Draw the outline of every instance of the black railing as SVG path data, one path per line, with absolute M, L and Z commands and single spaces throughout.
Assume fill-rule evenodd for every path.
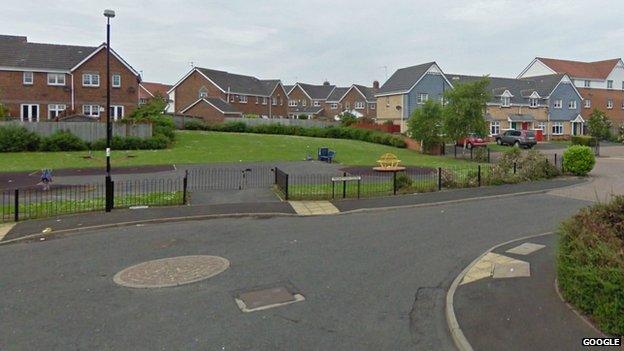
M 253 167 L 249 168 L 194 168 L 187 170 L 189 190 L 194 191 L 219 190 L 237 190 L 259 188 L 269 188 L 274 182 L 274 169 L 267 167 Z
M 285 200 L 289 200 L 289 175 L 280 169 L 276 167 L 274 170 L 274 183 L 277 189 L 282 195 Z
M 105 188 L 103 183 L 95 183 L 93 184 L 67 185 L 59 185 L 53 184 L 47 189 L 38 186 L 34 187 L 14 189 L 7 189 L 0 191 L 0 222 L 16 221 L 31 219 L 51 217 L 59 215 L 104 210 L 105 206 Z M 113 202 L 114 208 L 127 208 L 137 206 L 156 206 L 179 205 L 186 203 L 187 190 L 185 186 L 188 180 L 184 178 L 166 179 L 120 180 L 114 181 L 113 194 Z

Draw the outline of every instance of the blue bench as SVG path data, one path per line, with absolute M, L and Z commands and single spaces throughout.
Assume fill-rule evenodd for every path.
M 318 160 L 330 163 L 332 163 L 334 158 L 335 158 L 336 152 L 328 148 L 324 147 L 318 149 Z

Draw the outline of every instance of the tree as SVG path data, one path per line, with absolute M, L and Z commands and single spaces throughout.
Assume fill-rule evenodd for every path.
M 590 135 L 598 140 L 608 139 L 610 135 L 610 131 L 612 124 L 606 113 L 598 109 L 594 109 L 591 114 L 587 122 L 588 131 Z
M 431 147 L 443 142 L 443 135 L 444 131 L 443 126 L 443 108 L 441 104 L 437 102 L 429 100 L 422 107 L 415 110 L 408 122 L 408 131 L 411 137 L 421 141 L 423 151 L 430 149 Z
M 352 125 L 356 123 L 358 121 L 357 120 L 356 116 L 346 111 L 338 115 L 341 125 L 347 127 Z
M 445 101 L 444 114 L 444 127 L 445 133 L 449 140 L 454 141 L 467 137 L 471 133 L 475 133 L 479 135 L 486 135 L 488 127 L 484 118 L 486 111 L 486 103 L 490 100 L 491 96 L 488 88 L 490 81 L 487 76 L 477 81 L 455 85 L 453 89 L 446 92 L 444 96 Z
M 148 121 L 154 118 L 154 117 L 161 116 L 165 110 L 167 102 L 162 99 L 150 99 L 147 103 L 139 107 L 132 112 L 128 117 L 129 120 L 137 122 L 144 121 Z

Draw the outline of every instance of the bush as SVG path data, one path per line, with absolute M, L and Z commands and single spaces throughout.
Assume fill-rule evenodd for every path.
M 206 129 L 206 125 L 202 120 L 194 119 L 193 120 L 187 121 L 186 121 L 184 125 L 184 129 L 189 130 L 204 130 Z
M 571 144 L 574 145 L 592 146 L 596 146 L 596 138 L 589 136 L 572 136 L 571 139 Z
M 595 157 L 592 149 L 586 146 L 574 145 L 565 150 L 563 157 L 563 166 L 564 170 L 578 176 L 584 176 L 588 174 L 593 168 L 595 164 Z
M 300 120 L 305 120 L 309 119 L 309 116 L 304 114 L 301 114 L 296 118 Z
M 513 148 L 508 150 L 504 153 L 496 164 L 489 168 L 484 170 L 483 183 L 489 185 L 498 185 L 508 183 L 516 183 L 524 181 L 532 181 L 544 179 L 549 179 L 558 176 L 560 172 L 556 167 L 549 162 L 545 155 L 535 150 L 531 150 L 523 154 L 518 148 Z M 517 171 L 514 174 L 514 163 Z
M 406 190 L 412 187 L 412 180 L 408 175 L 404 173 L 401 173 L 396 176 L 396 186 L 397 190 Z
M 16 125 L 8 125 L 6 126 L 0 127 L 0 152 L 10 152 L 33 151 L 38 150 L 41 139 L 36 133 L 28 131 L 26 128 Z
M 531 150 L 524 155 L 524 156 L 520 158 L 517 164 L 517 176 L 523 181 L 531 181 L 543 179 L 549 179 L 559 175 L 559 170 L 549 162 L 545 155 L 535 150 Z
M 58 131 L 48 137 L 42 139 L 40 146 L 40 151 L 79 151 L 88 149 L 88 144 L 78 137 L 74 135 L 68 131 Z
M 624 335 L 624 272 L 624 197 L 618 195 L 608 204 L 600 204 L 582 210 L 573 217 L 562 224 L 558 232 L 559 240 L 557 258 L 557 271 L 559 288 L 564 298 L 592 318 L 603 332 L 615 335 Z

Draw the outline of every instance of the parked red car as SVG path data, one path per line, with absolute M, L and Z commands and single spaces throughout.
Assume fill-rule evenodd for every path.
M 484 139 L 473 133 L 468 136 L 468 137 L 458 140 L 456 143 L 457 146 L 466 146 L 466 148 L 470 149 L 474 147 L 483 147 L 487 146 L 487 142 Z

